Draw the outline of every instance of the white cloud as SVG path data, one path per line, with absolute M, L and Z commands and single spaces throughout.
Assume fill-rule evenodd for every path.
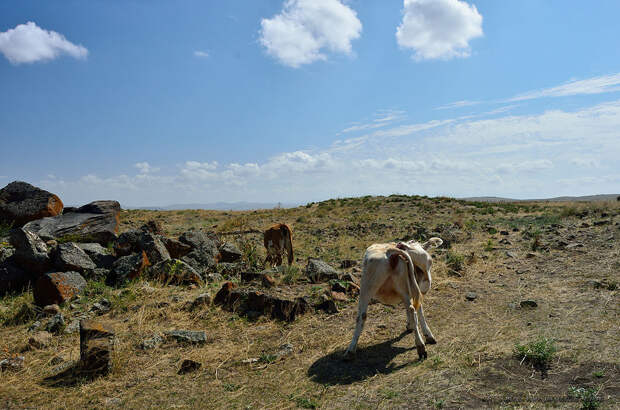
M 209 57 L 209 53 L 205 51 L 197 50 L 192 54 L 196 57 L 202 58 L 206 58 Z
M 380 128 L 384 127 L 396 121 L 400 120 L 404 118 L 404 112 L 396 110 L 383 110 L 375 114 L 375 118 L 371 121 L 363 123 L 356 123 L 342 130 L 338 135 L 345 133 L 354 132 L 364 130 Z
M 423 60 L 440 59 L 446 60 L 456 57 L 467 57 L 471 54 L 469 41 L 483 35 L 482 24 L 482 17 L 475 6 L 460 0 L 404 0 L 403 17 L 402 23 L 398 26 L 396 34 L 397 42 L 401 48 L 414 50 L 413 58 L 419 61 Z
M 582 80 L 578 80 L 570 81 L 562 85 L 545 89 L 526 92 L 511 98 L 507 101 L 519 101 L 535 99 L 546 97 L 559 97 L 577 95 L 599 94 L 620 91 L 620 73 L 616 74 L 594 77 Z
M 459 108 L 476 105 L 481 103 L 479 101 L 475 101 L 461 100 L 462 101 L 457 101 L 452 103 L 446 104 L 442 106 L 437 107 L 438 110 L 449 109 Z
M 139 169 L 140 174 L 148 174 L 150 173 L 159 171 L 159 168 L 155 168 L 151 166 L 148 162 L 141 162 L 134 164 L 134 167 Z
M 86 58 L 88 54 L 88 50 L 84 47 L 80 45 L 76 45 L 67 40 L 63 35 L 53 31 L 45 30 L 39 27 L 33 22 L 26 22 L 28 23 L 18 25 L 14 28 L 0 33 L 0 51 L 12 64 L 30 63 L 55 59 L 61 55 L 64 54 L 80 59 Z
M 277 59 L 283 64 L 294 68 L 320 60 L 327 60 L 325 50 L 335 53 L 350 54 L 352 50 L 351 42 L 360 37 L 362 25 L 357 16 L 355 11 L 338 0 L 286 0 L 281 13 L 269 19 L 261 20 L 260 41 L 268 53 Z

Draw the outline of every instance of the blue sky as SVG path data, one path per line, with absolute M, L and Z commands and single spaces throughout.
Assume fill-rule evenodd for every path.
M 66 204 L 79 204 L 98 199 L 117 199 L 127 206 L 226 201 L 305 202 L 335 197 L 394 193 L 461 196 L 495 195 L 521 198 L 620 192 L 620 27 L 616 22 L 620 9 L 618 1 L 500 1 L 420 0 L 380 1 L 342 0 L 186 1 L 6 1 L 0 4 L 0 186 L 18 178 L 58 193 Z

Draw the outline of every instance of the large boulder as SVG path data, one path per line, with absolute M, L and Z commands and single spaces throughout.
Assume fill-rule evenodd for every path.
M 118 201 L 108 200 L 102 200 L 98 201 L 94 201 L 78 208 L 77 211 L 79 213 L 104 214 L 109 214 L 113 215 L 117 220 L 120 216 L 120 212 L 121 208 Z
M 96 268 L 97 267 L 84 250 L 83 250 L 75 243 L 70 242 L 58 245 L 55 251 L 55 264 L 56 268 L 62 271 L 77 271 L 82 273 Z
M 189 265 L 181 260 L 175 259 L 170 259 L 165 261 L 161 261 L 153 266 L 149 271 L 149 276 L 157 280 L 167 284 L 194 284 L 201 285 L 203 282 L 202 277 Z
M 110 269 L 112 268 L 112 266 L 116 259 L 113 255 L 111 255 L 109 250 L 97 243 L 78 243 L 78 247 L 84 251 L 94 263 L 97 268 Z
M 87 284 L 86 280 L 77 272 L 57 272 L 47 273 L 38 278 L 33 287 L 33 294 L 36 305 L 45 306 L 55 304 L 61 304 L 80 294 L 86 288 Z
M 28 222 L 42 218 L 59 215 L 63 209 L 63 204 L 58 196 L 49 192 L 33 186 L 25 182 L 15 181 L 0 190 L 0 222 L 9 223 L 13 223 L 15 227 L 20 227 Z
M 126 256 L 133 253 L 144 251 L 152 265 L 154 264 L 172 259 L 166 247 L 160 239 L 162 236 L 156 235 L 145 229 L 139 230 L 132 230 L 121 233 L 115 243 L 115 253 L 119 256 Z
M 10 242 L 15 249 L 14 258 L 17 264 L 24 269 L 35 274 L 43 273 L 49 270 L 52 266 L 52 262 L 48 254 L 49 250 L 45 242 L 36 234 L 24 228 L 17 228 L 10 231 Z
M 111 273 L 110 282 L 119 285 L 136 278 L 141 277 L 146 269 L 150 264 L 149 260 L 145 252 L 144 251 L 127 256 L 120 257 L 113 265 L 113 268 Z
M 168 251 L 171 258 L 175 259 L 179 259 L 186 255 L 192 251 L 192 247 L 189 245 L 182 242 L 181 241 L 166 237 L 167 236 L 158 235 L 159 240 L 162 242 Z
M 79 372 L 93 376 L 107 375 L 112 367 L 111 355 L 113 348 L 115 335 L 113 329 L 107 325 L 93 320 L 82 320 L 80 323 L 80 353 Z
M 105 245 L 115 240 L 119 229 L 119 221 L 118 214 L 110 213 L 103 214 L 99 213 L 85 213 L 73 212 L 71 213 L 45 218 L 30 222 L 24 226 L 24 228 L 36 233 L 44 240 L 61 239 L 68 239 L 75 242 L 94 242 Z
M 306 275 L 312 283 L 317 283 L 339 278 L 339 272 L 331 266 L 325 262 L 319 259 L 313 258 L 309 258 L 308 263 L 306 267 Z
M 220 256 L 221 254 L 220 262 L 231 263 L 239 261 L 243 255 L 241 251 L 233 244 L 229 243 L 225 243 L 219 248 Z
M 192 267 L 201 274 L 205 275 L 213 271 L 219 260 L 220 256 L 218 249 L 219 242 L 215 236 L 207 234 L 201 231 L 189 231 L 179 237 L 179 241 L 192 247 L 192 251 L 183 257 L 181 259 Z

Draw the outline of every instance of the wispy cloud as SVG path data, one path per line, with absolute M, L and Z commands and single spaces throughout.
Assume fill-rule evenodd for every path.
M 620 73 L 616 74 L 594 77 L 586 79 L 570 81 L 562 85 L 554 87 L 531 91 L 515 96 L 507 100 L 509 102 L 523 101 L 547 97 L 560 97 L 577 95 L 600 94 L 620 91 Z
M 338 135 L 345 133 L 360 131 L 365 130 L 374 129 L 384 127 L 396 121 L 403 120 L 401 119 L 405 118 L 404 111 L 392 110 L 384 110 L 378 112 L 373 120 L 364 123 L 356 123 L 342 130 Z
M 193 54 L 194 56 L 200 58 L 207 58 L 209 57 L 209 53 L 205 51 L 197 50 L 193 52 Z
M 440 106 L 435 108 L 435 109 L 439 110 L 450 109 L 459 108 L 477 105 L 481 103 L 480 101 L 476 101 L 460 100 L 462 101 L 458 101 Z
M 18 25 L 14 28 L 0 33 L 0 52 L 13 64 L 31 63 L 42 61 L 53 60 L 61 55 L 65 54 L 78 59 L 85 59 L 88 54 L 88 50 L 81 45 L 76 45 L 69 41 L 61 34 L 54 31 L 50 31 L 40 28 L 33 22 L 26 22 L 28 23 Z
M 148 162 L 141 162 L 134 164 L 134 167 L 138 169 L 141 175 L 142 174 L 147 174 L 160 171 L 159 170 L 159 168 L 155 168 L 151 166 Z

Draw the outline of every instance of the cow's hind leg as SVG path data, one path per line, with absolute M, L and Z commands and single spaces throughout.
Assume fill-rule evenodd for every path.
M 358 340 L 362 332 L 367 316 L 367 311 L 370 300 L 370 296 L 368 293 L 360 292 L 360 296 L 356 321 L 356 326 L 352 340 L 346 351 L 344 355 L 345 359 L 351 359 L 356 350 Z
M 413 331 L 414 335 L 416 348 L 421 361 L 427 358 L 427 353 L 425 348 L 425 344 L 422 338 L 418 328 L 418 319 L 415 308 L 413 306 L 412 299 L 408 296 L 404 296 L 403 300 L 407 313 L 407 330 Z
M 421 304 L 418 309 L 422 331 L 423 334 L 425 338 L 426 344 L 436 344 L 436 341 L 429 327 L 428 326 L 425 318 L 423 308 Z

